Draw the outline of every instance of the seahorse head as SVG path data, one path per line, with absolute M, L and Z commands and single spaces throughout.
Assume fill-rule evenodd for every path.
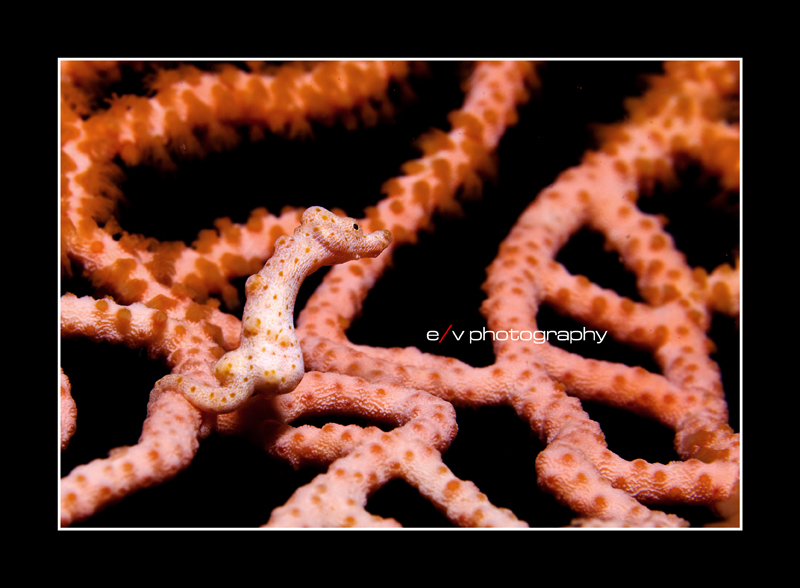
M 394 239 L 388 230 L 380 230 L 365 235 L 360 224 L 356 219 L 349 217 L 340 217 L 321 207 L 315 205 L 304 212 L 301 226 L 296 229 L 295 233 L 310 237 L 319 243 L 332 258 L 326 261 L 325 266 L 365 257 L 377 257 Z

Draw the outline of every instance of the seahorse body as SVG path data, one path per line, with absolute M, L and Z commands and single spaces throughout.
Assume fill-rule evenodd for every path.
M 232 412 L 255 393 L 269 395 L 283 394 L 294 390 L 304 375 L 303 355 L 293 327 L 293 314 L 297 293 L 303 280 L 320 267 L 342 263 L 363 257 L 376 257 L 393 241 L 391 233 L 385 230 L 364 234 L 356 219 L 340 217 L 321 207 L 311 207 L 303 214 L 301 224 L 291 237 L 281 237 L 276 241 L 274 253 L 259 273 L 252 275 L 247 281 L 245 290 L 247 298 L 243 314 L 240 346 L 222 356 L 213 370 L 222 387 L 207 386 L 184 376 L 173 374 L 159 380 L 154 390 L 155 395 L 167 389 L 176 389 L 182 392 L 193 405 L 204 411 L 215 413 Z

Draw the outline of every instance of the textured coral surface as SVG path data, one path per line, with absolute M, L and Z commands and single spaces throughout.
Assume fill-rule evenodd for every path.
M 647 74 L 662 74 L 661 62 L 554 62 L 537 68 L 538 80 L 531 88 L 531 98 L 519 107 L 519 122 L 506 131 L 493 157 L 496 168 L 475 197 L 459 199 L 463 211 L 439 211 L 414 243 L 393 248 L 391 265 L 366 297 L 361 314 L 346 331 L 350 343 L 379 348 L 414 348 L 477 368 L 494 365 L 495 355 L 490 341 L 429 340 L 428 331 L 479 331 L 490 327 L 481 311 L 487 268 L 525 208 L 564 171 L 579 164 L 587 151 L 598 149 L 602 126 L 626 119 L 625 98 L 642 94 L 648 86 Z M 116 183 L 124 196 L 116 219 L 127 233 L 191 244 L 202 230 L 225 226 L 214 221 L 225 216 L 235 223 L 246 223 L 251 212 L 262 206 L 277 216 L 283 207 L 325 206 L 362 219 L 385 195 L 384 182 L 401 174 L 400 166 L 420 156 L 415 143 L 429 128 L 450 129 L 447 113 L 462 106 L 464 94 L 460 87 L 471 69 L 461 63 L 435 63 L 427 72 L 390 85 L 391 116 L 387 112 L 373 125 L 365 125 L 363 112 L 329 124 L 311 123 L 312 138 L 288 138 L 286 133 L 255 133 L 241 124 L 239 145 L 203 156 L 176 157 L 176 169 L 119 163 L 123 174 Z M 308 463 L 298 469 L 243 437 L 213 433 L 201 440 L 192 462 L 172 479 L 127 496 L 74 526 L 109 527 L 255 527 L 263 524 L 302 487 L 327 470 L 327 465 Z M 566 506 L 537 474 L 537 458 L 547 446 L 513 408 L 476 384 L 473 400 L 454 398 L 458 432 L 441 458 L 461 484 L 474 483 L 493 505 L 534 527 L 567 526 L 575 518 L 595 516 L 593 510 Z M 137 444 L 154 383 L 171 372 L 162 358 L 148 359 L 148 351 L 72 335 L 61 340 L 61 366 L 68 377 L 78 413 L 76 432 L 61 455 L 61 476 L 119 447 Z M 735 264 L 739 234 L 738 187 L 730 187 L 720 173 L 687 154 L 677 159 L 673 178 L 652 180 L 637 205 L 645 213 L 669 218 L 665 228 L 691 268 L 704 268 L 709 275 L 721 263 Z M 598 398 L 579 405 L 601 429 L 609 450 L 627 462 L 667 463 L 685 458 L 675 450 L 675 432 L 667 426 Z M 583 227 L 562 246 L 554 258 L 570 272 L 640 304 L 646 301 L 633 273 L 623 266 L 618 252 L 605 249 L 603 235 Z M 410 482 L 399 477 L 381 485 L 365 505 L 368 512 L 410 526 L 434 527 L 478 524 L 472 519 L 445 515 L 450 502 L 425 498 Z M 735 313 L 712 313 L 708 335 L 715 347 L 709 358 L 719 364 L 731 431 L 739 433 L 739 330 Z M 663 373 L 651 351 L 608 337 L 603 343 L 559 344 L 560 348 L 587 358 Z M 695 504 L 685 495 L 674 504 L 647 505 L 654 510 L 677 515 L 697 527 L 720 519 L 706 504 Z M 361 415 L 323 413 L 290 423 L 294 427 L 332 423 L 393 430 L 393 425 Z M 119 298 L 112 288 L 97 289 L 83 276 L 80 262 L 71 261 L 72 276 L 62 276 L 62 293 Z M 535 317 L 540 330 L 581 330 L 587 323 L 561 314 L 544 301 Z M 241 305 L 226 305 L 236 298 L 243 303 L 245 275 L 229 281 L 239 294 L 211 293 L 223 301 L 220 310 L 241 319 Z M 126 70 L 122 79 L 106 88 L 106 95 L 142 92 L 138 73 Z M 306 280 L 297 299 L 295 319 L 329 270 L 324 268 Z M 443 399 L 460 393 L 422 380 L 417 387 Z M 570 383 L 551 375 L 552 384 L 572 394 Z M 313 369 L 325 372 L 324 362 L 314 355 Z M 738 112 L 731 97 L 729 123 Z

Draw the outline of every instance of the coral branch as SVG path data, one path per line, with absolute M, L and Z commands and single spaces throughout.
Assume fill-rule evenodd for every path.
M 74 401 L 71 395 L 71 387 L 68 379 L 61 368 L 60 371 L 60 405 L 59 409 L 60 413 L 60 446 L 62 451 L 68 447 L 69 441 L 76 429 L 77 409 Z
M 202 416 L 179 394 L 163 394 L 149 409 L 139 441 L 134 447 L 120 447 L 111 451 L 108 458 L 95 460 L 86 465 L 75 468 L 61 482 L 61 524 L 66 525 L 87 518 L 99 510 L 133 492 L 168 480 L 189 465 L 198 449 L 198 437 Z

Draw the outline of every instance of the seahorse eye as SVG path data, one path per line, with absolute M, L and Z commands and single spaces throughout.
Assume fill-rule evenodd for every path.
M 353 227 L 355 230 L 359 230 L 359 226 L 358 224 L 354 224 Z

